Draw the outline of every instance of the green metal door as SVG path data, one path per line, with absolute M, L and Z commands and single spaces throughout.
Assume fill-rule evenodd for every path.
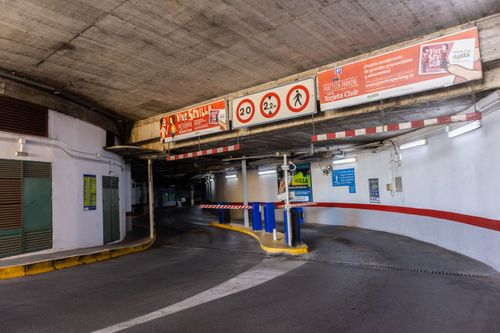
M 20 161 L 0 160 L 0 258 L 22 253 L 22 230 L 23 226 L 22 219 L 22 165 Z
M 33 252 L 52 248 L 52 204 L 51 200 L 52 196 L 51 163 L 33 162 L 23 162 L 23 252 Z
M 0 160 L 0 257 L 8 256 L 52 248 L 52 211 L 51 196 L 52 192 L 51 179 L 51 164 L 42 162 Z
M 119 179 L 116 177 L 102 176 L 103 184 L 103 232 L 104 244 L 106 244 L 117 240 L 120 238 L 119 215 L 119 190 L 118 183 Z

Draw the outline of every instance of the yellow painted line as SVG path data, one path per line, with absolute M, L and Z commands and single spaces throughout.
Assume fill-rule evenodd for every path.
M 54 267 L 57 269 L 62 269 L 76 266 L 80 264 L 79 261 L 79 256 L 73 256 L 75 257 L 71 257 L 57 260 L 54 261 Z
M 112 251 L 109 250 L 105 251 L 98 253 L 95 254 L 95 257 L 98 262 L 110 259 L 111 257 L 111 252 Z
M 81 256 L 79 260 L 79 264 L 91 264 L 97 262 L 96 255 L 97 254 L 88 254 L 90 255 L 85 255 Z
M 131 248 L 118 248 L 120 249 L 115 249 L 111 250 L 111 257 L 113 258 L 122 256 L 127 254 L 132 253 Z
M 0 280 L 7 279 L 22 277 L 26 275 L 26 271 L 24 266 L 14 266 L 12 267 L 8 267 L 0 269 Z
M 52 260 L 51 261 L 47 261 L 28 265 L 25 266 L 26 270 L 26 275 L 34 275 L 49 272 L 54 270 L 54 264 Z
M 12 279 L 26 276 L 40 274 L 52 271 L 56 269 L 62 269 L 76 266 L 84 264 L 89 264 L 102 261 L 132 253 L 135 253 L 149 249 L 154 243 L 156 239 L 156 235 L 153 239 L 141 244 L 128 247 L 106 250 L 99 252 L 77 256 L 43 261 L 36 263 L 21 265 L 0 268 L 0 280 Z
M 249 235 L 258 240 L 259 244 L 262 249 L 268 253 L 275 254 L 283 254 L 300 255 L 308 253 L 308 248 L 305 244 L 300 247 L 291 248 L 284 245 L 281 247 L 273 247 L 267 246 L 263 244 L 261 238 L 251 230 L 244 227 L 226 224 L 221 224 L 216 222 L 212 222 L 209 226 L 240 232 Z

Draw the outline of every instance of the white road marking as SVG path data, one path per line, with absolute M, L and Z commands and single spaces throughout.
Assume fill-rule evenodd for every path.
M 293 261 L 282 258 L 265 259 L 259 264 L 247 271 L 219 285 L 177 303 L 155 311 L 148 314 L 95 331 L 92 333 L 110 333 L 117 332 L 178 312 L 221 298 L 249 289 L 280 276 L 304 264 L 304 261 Z

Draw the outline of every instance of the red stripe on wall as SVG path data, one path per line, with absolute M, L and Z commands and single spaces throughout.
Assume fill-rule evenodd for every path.
M 470 113 L 466 114 L 467 121 L 468 120 L 480 120 L 482 115 L 481 112 L 472 112 L 474 113 Z
M 500 231 L 500 220 L 489 219 L 482 217 L 463 214 L 445 211 L 417 208 L 398 206 L 379 205 L 371 204 L 336 203 L 318 202 L 315 207 L 347 208 L 354 209 L 372 210 L 405 214 L 423 216 L 453 221 L 480 227 L 497 231 Z
M 425 126 L 424 121 L 422 120 L 411 121 L 412 128 L 420 128 Z
M 356 135 L 355 132 L 355 130 L 349 130 L 345 131 L 345 136 L 348 137 L 352 137 Z
M 391 124 L 387 125 L 387 130 L 390 131 L 398 131 L 400 129 L 400 125 L 398 124 Z
M 496 231 L 500 231 L 500 220 L 491 219 L 477 216 L 463 214 L 452 212 L 428 209 L 408 207 L 370 204 L 344 203 L 330 202 L 315 202 L 316 205 L 304 208 L 340 208 L 355 209 L 370 210 L 388 212 L 412 215 L 423 216 L 452 221 L 479 227 Z M 281 202 L 274 202 L 275 206 L 284 204 Z M 240 202 L 236 202 L 228 204 L 243 204 Z M 266 202 L 260 202 L 261 205 Z
M 438 124 L 447 124 L 451 123 L 451 116 L 442 116 L 437 118 L 438 122 Z

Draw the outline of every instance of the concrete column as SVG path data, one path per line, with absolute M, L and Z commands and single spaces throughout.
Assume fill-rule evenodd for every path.
M 242 171 L 243 191 L 243 203 L 244 205 L 248 205 L 248 194 L 247 173 L 247 166 L 246 159 L 241 160 L 242 166 Z M 248 209 L 244 209 L 243 214 L 244 212 L 243 218 L 244 216 L 244 226 L 249 229 L 249 214 Z
M 135 189 L 132 188 L 131 169 L 131 164 L 127 163 L 126 162 L 124 171 L 125 177 L 126 188 L 125 192 L 126 198 L 125 204 L 126 218 L 126 232 L 128 232 L 132 231 L 132 193 Z
M 150 234 L 150 238 L 154 238 L 154 202 L 153 181 L 153 169 L 152 171 L 153 164 L 152 160 L 148 159 L 148 192 L 149 214 L 149 220 Z
M 285 189 L 286 198 L 285 201 L 285 208 L 287 220 L 287 229 L 288 235 L 287 244 L 288 246 L 292 246 L 292 231 L 291 227 L 292 225 L 291 221 L 290 206 L 290 200 L 288 182 L 290 181 L 288 180 L 289 176 L 288 173 L 289 167 L 286 154 L 283 155 L 284 161 L 284 163 L 282 167 L 284 173 Z
M 194 189 L 194 185 L 192 183 L 190 187 L 191 191 L 191 206 L 194 206 L 195 202 L 194 194 L 195 195 Z

